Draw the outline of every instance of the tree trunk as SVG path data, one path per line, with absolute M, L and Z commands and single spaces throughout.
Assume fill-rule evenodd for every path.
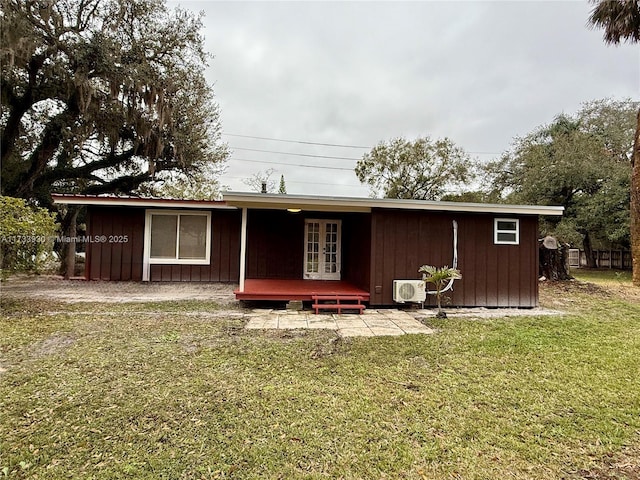
M 66 228 L 63 229 L 65 236 L 69 238 L 70 241 L 63 244 L 61 251 L 62 256 L 61 261 L 61 273 L 65 279 L 69 279 L 75 275 L 75 268 L 76 246 L 75 238 L 77 233 L 77 219 L 79 208 L 75 206 L 70 205 L 63 219 L 63 224 Z
M 570 280 L 572 278 L 568 270 L 568 245 L 559 244 L 557 249 L 548 249 L 542 244 L 539 245 L 539 275 L 549 280 L 557 281 L 562 280 Z
M 632 263 L 633 274 L 632 278 L 634 286 L 640 287 L 640 110 L 638 110 L 637 122 L 632 160 L 631 192 L 630 199 L 631 233 L 631 241 Z
M 583 249 L 585 253 L 586 260 L 588 268 L 597 268 L 596 258 L 595 257 L 590 239 L 589 233 L 585 231 L 583 242 Z

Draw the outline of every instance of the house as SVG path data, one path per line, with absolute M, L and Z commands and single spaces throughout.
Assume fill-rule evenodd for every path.
M 393 283 L 395 279 L 420 279 L 418 268 L 423 264 L 452 266 L 454 254 L 464 279 L 456 281 L 450 296 L 452 306 L 519 307 L 527 308 L 538 306 L 538 219 L 540 215 L 562 216 L 563 207 L 486 204 L 408 200 L 263 194 L 257 193 L 224 193 L 222 201 L 203 201 L 101 196 L 53 195 L 56 204 L 83 205 L 87 207 L 87 235 L 85 276 L 87 280 L 222 282 L 237 283 L 236 297 L 241 300 L 310 300 L 313 293 L 336 292 L 345 295 L 360 295 L 373 306 L 394 306 Z

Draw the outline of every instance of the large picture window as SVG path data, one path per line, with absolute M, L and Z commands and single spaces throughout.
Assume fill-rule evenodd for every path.
M 510 244 L 515 245 L 519 244 L 519 220 L 517 219 L 496 218 L 494 221 L 494 244 Z
M 148 253 L 149 263 L 159 263 L 209 264 L 211 217 L 209 212 L 147 211 Z

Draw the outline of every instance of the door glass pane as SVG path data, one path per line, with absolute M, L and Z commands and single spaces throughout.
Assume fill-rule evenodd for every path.
M 307 223 L 307 248 L 306 269 L 307 273 L 319 273 L 319 242 L 320 244 L 319 230 L 320 226 L 319 223 Z
M 202 215 L 180 215 L 179 256 L 180 259 L 205 259 L 206 255 L 207 217 Z
M 150 258 L 176 258 L 177 224 L 177 215 L 152 215 L 151 220 L 151 245 Z
M 325 230 L 325 244 L 324 249 L 325 253 L 324 260 L 325 263 L 324 268 L 325 273 L 337 273 L 337 231 L 338 225 L 335 223 L 331 223 L 327 222 Z

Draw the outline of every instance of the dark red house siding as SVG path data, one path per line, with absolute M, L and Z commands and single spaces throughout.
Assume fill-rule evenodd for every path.
M 372 212 L 371 261 L 370 270 L 372 274 L 370 289 L 372 305 L 393 305 L 393 279 L 420 279 L 417 269 L 424 264 L 437 266 L 452 265 L 453 255 L 453 220 L 458 221 L 458 266 L 464 278 L 454 283 L 454 291 L 449 293 L 453 306 L 535 307 L 538 303 L 537 265 L 538 259 L 537 236 L 538 226 L 537 217 L 527 216 L 505 216 L 520 219 L 520 245 L 495 245 L 493 241 L 494 218 L 506 215 L 438 213 L 434 212 L 417 212 L 398 210 L 380 210 Z M 430 296 L 426 302 L 433 305 L 434 299 Z
M 371 213 L 305 212 L 294 214 L 282 210 L 250 209 L 247 213 L 247 244 L 246 277 L 258 279 L 302 279 L 304 256 L 304 218 L 338 219 L 342 220 L 342 279 L 370 292 L 372 305 L 394 306 L 392 288 L 394 279 L 419 279 L 418 267 L 424 264 L 439 266 L 452 265 L 453 247 L 452 220 L 458 221 L 458 265 L 463 275 L 450 295 L 454 306 L 533 307 L 538 305 L 537 265 L 538 261 L 537 235 L 538 221 L 536 216 L 524 216 L 376 209 Z M 87 214 L 87 235 L 92 237 L 105 236 L 107 241 L 87 244 L 86 278 L 94 280 L 142 281 L 145 209 L 137 207 L 89 206 Z M 239 282 L 241 210 L 212 209 L 211 265 L 151 265 L 151 281 Z M 520 218 L 520 245 L 494 245 L 493 240 L 493 226 L 495 217 Z M 128 237 L 128 242 L 108 241 L 112 237 Z M 428 297 L 428 303 L 434 304 L 433 297 Z
M 346 214 L 342 216 L 342 236 L 343 240 L 342 245 L 342 278 L 369 292 L 370 280 L 371 228 L 371 214 L 352 213 L 354 214 Z
M 299 213 L 295 214 L 282 210 L 258 210 L 247 211 L 247 243 L 246 278 L 261 279 L 302 279 L 304 248 L 304 216 Z
M 94 243 L 87 246 L 87 255 L 85 273 L 87 279 L 94 280 L 142 281 L 145 213 L 144 208 L 120 207 L 89 207 L 87 214 L 87 234 L 93 237 L 104 235 L 108 242 Z M 211 265 L 150 265 L 150 281 L 239 282 L 239 261 L 241 213 L 236 210 L 211 210 L 212 233 L 211 238 Z M 128 242 L 119 243 L 109 242 L 109 238 L 123 235 L 128 235 Z
M 142 281 L 145 213 L 143 209 L 139 209 L 123 207 L 88 207 L 87 214 L 87 235 L 93 239 L 103 236 L 106 241 L 94 242 L 86 244 L 86 254 L 85 275 L 88 280 Z M 125 235 L 127 238 L 127 242 L 115 240 L 123 240 Z
M 247 270 L 246 277 L 252 279 L 302 279 L 304 263 L 304 233 L 305 219 L 334 219 L 342 221 L 342 279 L 350 281 L 360 288 L 368 289 L 369 283 L 370 227 L 370 214 L 353 213 L 302 212 L 294 214 L 286 211 L 257 209 L 248 211 L 247 222 Z

